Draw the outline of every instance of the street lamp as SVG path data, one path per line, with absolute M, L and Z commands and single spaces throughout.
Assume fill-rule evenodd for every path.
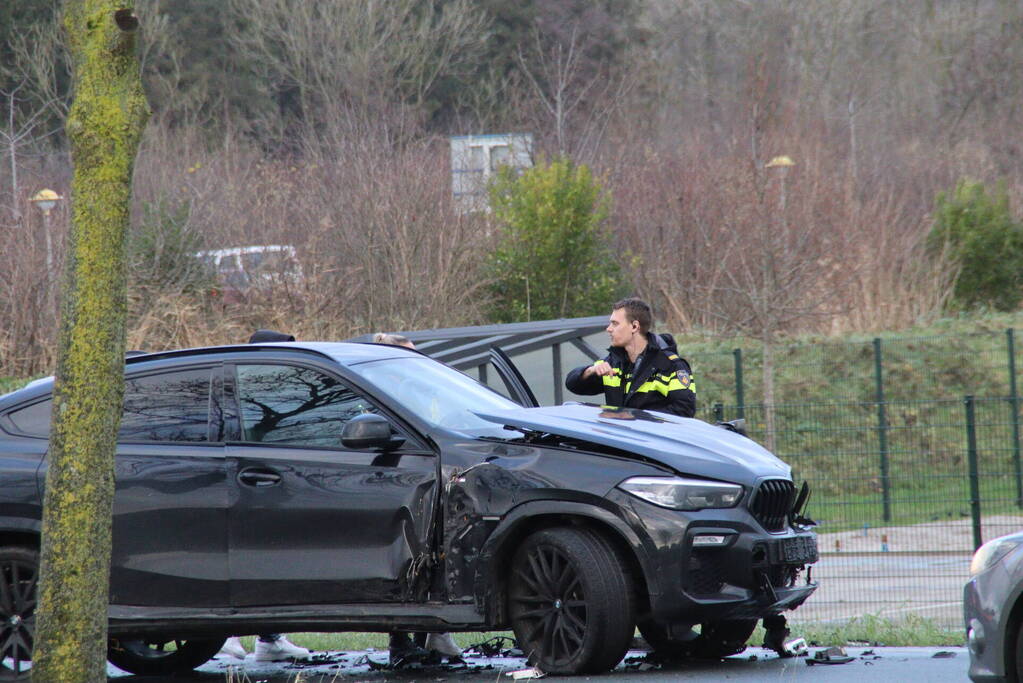
M 52 273 L 53 257 L 51 229 L 51 221 L 50 214 L 60 200 L 64 198 L 56 192 L 50 189 L 42 189 L 30 199 L 43 213 L 46 244 L 46 265 L 48 273 Z
M 788 168 L 796 164 L 789 156 L 782 155 L 773 157 L 765 166 L 765 168 L 781 168 L 780 201 L 780 210 L 784 213 L 786 202 L 786 187 L 785 182 Z

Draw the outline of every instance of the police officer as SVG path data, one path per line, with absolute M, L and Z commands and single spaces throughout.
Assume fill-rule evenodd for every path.
M 626 298 L 614 304 L 607 329 L 611 343 L 608 356 L 591 365 L 579 367 L 571 371 L 566 378 L 566 388 L 575 394 L 592 395 L 604 392 L 606 405 L 666 412 L 685 417 L 692 417 L 695 413 L 695 385 L 688 361 L 678 356 L 673 336 L 651 334 L 652 313 L 650 306 L 639 298 Z

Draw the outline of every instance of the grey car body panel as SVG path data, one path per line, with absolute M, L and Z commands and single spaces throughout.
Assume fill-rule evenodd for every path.
M 751 439 L 695 419 L 631 409 L 614 409 L 586 404 L 567 404 L 562 406 L 475 414 L 494 423 L 537 432 L 551 433 L 638 454 L 665 464 L 677 472 L 748 485 L 765 476 L 790 478 L 791 468 Z

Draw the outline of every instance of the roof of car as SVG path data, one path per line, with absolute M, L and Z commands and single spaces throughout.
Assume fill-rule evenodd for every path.
M 302 341 L 293 342 L 266 342 L 172 350 L 133 356 L 126 360 L 129 365 L 165 358 L 186 357 L 210 354 L 266 351 L 270 349 L 312 353 L 325 356 L 344 365 L 350 365 L 367 361 L 388 358 L 406 356 L 417 353 L 406 348 L 389 345 L 368 343 Z
M 154 361 L 181 359 L 220 354 L 252 353 L 281 350 L 298 354 L 313 354 L 347 366 L 374 360 L 425 355 L 417 351 L 386 344 L 351 342 L 304 342 L 249 343 L 243 344 L 179 349 L 150 353 L 133 351 L 126 358 L 126 365 L 130 367 Z M 19 402 L 25 398 L 48 392 L 52 389 L 53 375 L 33 380 L 20 389 L 0 396 L 0 406 Z

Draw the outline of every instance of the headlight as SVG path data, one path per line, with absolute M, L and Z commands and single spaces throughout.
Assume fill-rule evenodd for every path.
M 656 505 L 677 510 L 697 510 L 707 508 L 727 508 L 735 506 L 742 496 L 743 488 L 739 485 L 729 483 L 674 477 L 633 477 L 619 484 L 619 488 Z
M 974 576 L 990 568 L 1011 551 L 1023 543 L 1023 535 L 1011 535 L 994 539 L 984 544 L 974 553 L 970 568 L 970 575 Z

